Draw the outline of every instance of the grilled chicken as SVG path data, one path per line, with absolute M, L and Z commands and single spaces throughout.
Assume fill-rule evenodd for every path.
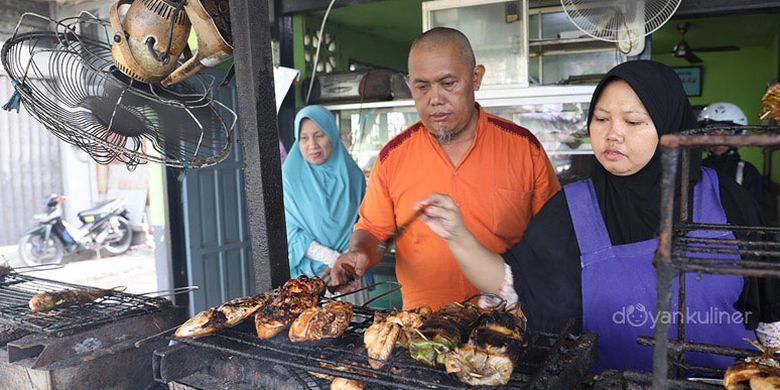
M 741 361 L 728 368 L 724 376 L 723 385 L 728 390 L 776 390 L 780 389 L 780 366 L 774 367 L 756 362 L 751 362 Z
M 514 368 L 514 363 L 525 344 L 524 337 L 526 326 L 526 317 L 517 304 L 507 309 L 501 308 L 482 314 L 470 334 L 469 340 L 467 344 L 447 353 L 444 359 L 444 364 L 447 372 L 455 374 L 461 382 L 474 386 L 490 386 L 505 385 L 509 380 Z
M 331 338 L 340 336 L 346 329 L 352 318 L 352 305 L 346 302 L 332 301 L 328 301 L 321 307 L 316 306 L 305 310 L 292 322 L 289 332 L 289 339 L 293 342 L 316 340 L 324 338 Z
M 432 310 L 429 306 L 425 305 L 414 310 L 406 311 L 395 311 L 386 317 L 386 321 L 397 324 L 401 326 L 402 332 L 397 342 L 404 348 L 408 348 L 408 340 L 424 322 L 432 314 Z
M 479 310 L 476 305 L 469 303 L 461 304 L 456 302 L 444 305 L 439 311 L 433 313 L 409 339 L 409 350 L 412 358 L 430 366 L 444 363 L 444 358 L 446 353 L 453 350 L 459 345 L 465 341 L 469 334 L 469 330 L 479 316 Z
M 364 390 L 364 383 L 359 381 L 344 378 L 336 377 L 331 382 L 330 390 Z
M 386 321 L 383 315 L 379 313 L 375 313 L 373 324 L 364 332 L 364 343 L 366 348 L 370 366 L 375 369 L 381 368 L 391 355 L 395 345 L 401 333 L 401 326 L 395 323 Z
M 259 338 L 264 339 L 272 338 L 289 326 L 298 316 L 306 310 L 316 306 L 325 290 L 325 283 L 318 277 L 309 278 L 303 275 L 289 281 L 282 286 L 277 294 L 273 296 L 265 307 L 258 311 L 255 317 L 255 326 Z
M 265 305 L 273 294 L 273 290 L 265 293 L 250 297 L 241 297 L 233 299 L 215 308 L 210 308 L 195 315 L 179 327 L 175 333 L 175 337 L 182 338 L 196 337 L 213 333 L 222 329 L 233 327 L 254 313 Z
M 331 381 L 330 390 L 360 390 L 364 389 L 364 383 L 356 380 L 337 377 L 327 374 L 314 371 L 308 371 L 308 373 L 316 377 L 326 379 Z M 335 370 L 360 374 L 364 375 L 375 376 L 375 375 L 368 373 L 354 370 L 348 368 L 335 366 L 324 362 L 318 362 L 321 366 Z
M 394 311 L 388 314 L 379 313 L 375 313 L 373 324 L 364 332 L 364 344 L 366 348 L 369 359 L 369 363 L 373 369 L 377 369 L 381 368 L 391 355 L 396 343 L 400 343 L 405 348 L 408 344 L 408 338 L 422 325 L 424 321 L 431 314 L 431 310 L 429 306 L 424 306 L 417 309 L 409 311 Z
M 116 290 L 93 289 L 72 289 L 53 292 L 47 292 L 36 294 L 30 299 L 29 306 L 33 313 L 38 313 L 48 311 L 58 307 L 78 305 L 94 302 L 97 299 L 110 296 L 116 293 Z

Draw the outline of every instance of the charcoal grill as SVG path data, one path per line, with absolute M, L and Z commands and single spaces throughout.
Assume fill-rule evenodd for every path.
M 88 287 L 45 279 L 20 274 L 12 273 L 0 279 L 0 322 L 33 332 L 61 337 L 97 325 L 141 314 L 157 312 L 170 305 L 169 301 L 163 298 L 135 295 L 117 291 L 110 296 L 98 299 L 92 303 L 83 305 L 58 308 L 48 312 L 40 313 L 32 313 L 29 308 L 29 300 L 38 293 L 59 291 L 67 289 L 84 289 Z
M 721 128 L 696 129 L 661 137 L 663 173 L 661 186 L 662 194 L 661 222 L 658 248 L 654 262 L 657 276 L 657 313 L 670 313 L 673 278 L 680 276 L 679 310 L 684 310 L 685 294 L 685 273 L 690 272 L 739 275 L 757 277 L 780 277 L 780 228 L 755 226 L 733 226 L 691 223 L 688 202 L 691 190 L 688 177 L 692 149 L 714 145 L 745 146 L 767 146 L 780 145 L 780 127 L 754 126 L 736 127 L 747 131 L 748 135 L 715 135 Z M 654 341 L 654 361 L 652 381 L 653 388 L 683 388 L 689 382 L 680 380 L 683 374 L 694 367 L 687 366 L 682 359 L 684 351 L 699 349 L 728 356 L 745 356 L 745 352 L 719 346 L 685 343 L 685 315 L 678 315 L 677 340 L 667 340 L 670 324 L 664 321 L 659 321 Z M 694 230 L 717 231 L 730 231 L 748 234 L 749 240 L 733 240 L 690 238 L 686 235 Z M 704 253 L 731 254 L 740 254 L 741 260 L 704 259 Z M 679 158 L 681 157 L 680 199 L 675 199 L 675 185 Z M 676 221 L 674 214 L 675 200 L 681 207 Z M 648 378 L 647 374 L 629 374 L 636 378 Z M 722 371 L 709 369 L 711 373 L 722 375 Z M 712 247 L 702 248 L 703 243 Z
M 363 344 L 363 333 L 373 320 L 374 310 L 356 306 L 352 322 L 342 337 L 299 343 L 290 343 L 286 331 L 269 340 L 262 340 L 256 337 L 253 321 L 246 321 L 236 327 L 208 336 L 196 339 L 174 339 L 180 343 L 155 352 L 153 364 L 155 379 L 165 384 L 177 383 L 181 385 L 199 388 L 217 383 L 229 386 L 246 386 L 264 388 L 289 388 L 328 389 L 330 382 L 310 374 L 314 372 L 358 380 L 367 384 L 370 388 L 417 389 L 421 388 L 444 389 L 464 388 L 466 386 L 444 372 L 442 367 L 429 367 L 413 360 L 406 349 L 396 348 L 391 359 L 380 369 L 371 369 Z M 595 361 L 595 335 L 589 334 L 574 337 L 570 333 L 573 320 L 558 334 L 528 332 L 528 345 L 519 358 L 507 389 L 573 388 L 583 379 Z
M 141 348 L 134 348 L 134 342 L 181 322 L 184 311 L 174 308 L 167 299 L 142 296 L 119 292 L 89 304 L 59 308 L 43 313 L 31 313 L 28 304 L 34 294 L 72 289 L 83 289 L 88 287 L 13 273 L 0 277 L 0 348 L 0 389 L 106 388 L 142 388 L 153 383 L 150 357 L 155 348 L 163 346 L 162 342 L 149 344 Z

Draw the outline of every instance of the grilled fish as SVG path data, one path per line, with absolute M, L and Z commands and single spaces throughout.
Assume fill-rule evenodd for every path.
M 255 326 L 259 338 L 264 339 L 272 338 L 285 329 L 305 310 L 316 306 L 325 290 L 325 283 L 318 277 L 309 278 L 303 275 L 286 283 L 280 289 L 279 293 L 274 295 L 267 305 L 257 312 L 255 319 Z
M 409 343 L 409 351 L 412 358 L 430 366 L 444 363 L 444 358 L 446 353 L 453 350 L 465 341 L 473 324 L 479 316 L 479 310 L 477 306 L 471 303 L 460 304 L 456 302 L 444 305 L 440 310 L 432 314 L 410 338 Z
M 488 312 L 482 314 L 472 330 L 467 344 L 447 353 L 444 358 L 444 365 L 448 373 L 454 373 L 461 382 L 474 386 L 495 386 L 507 384 L 513 371 L 515 362 L 525 344 L 524 336 L 526 328 L 526 317 L 518 305 L 514 305 L 507 309 L 502 308 Z
M 289 339 L 293 342 L 316 340 L 324 338 L 331 338 L 340 336 L 346 329 L 352 318 L 353 313 L 351 304 L 346 302 L 332 301 L 328 301 L 321 307 L 316 306 L 305 310 L 292 322 L 289 332 Z
M 215 308 L 210 308 L 195 315 L 177 329 L 175 333 L 175 337 L 182 338 L 196 337 L 213 333 L 222 329 L 233 327 L 254 313 L 266 304 L 274 292 L 272 291 L 253 296 L 235 298 Z
M 94 289 L 72 289 L 53 292 L 47 292 L 36 294 L 30 299 L 29 306 L 33 313 L 38 313 L 48 311 L 58 307 L 63 307 L 68 306 L 79 305 L 93 302 L 97 299 L 110 296 L 116 293 L 116 290 Z

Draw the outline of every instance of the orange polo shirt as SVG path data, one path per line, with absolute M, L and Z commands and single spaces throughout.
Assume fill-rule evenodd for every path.
M 487 113 L 478 104 L 479 116 L 475 140 L 457 165 L 453 165 L 446 153 L 420 121 L 412 125 L 386 144 L 380 152 L 371 173 L 366 194 L 359 211 L 360 218 L 354 229 L 365 229 L 381 240 L 385 239 L 397 226 L 411 216 L 418 201 L 434 192 L 449 194 L 461 208 L 465 223 L 482 245 L 494 252 L 501 253 L 521 240 L 531 217 L 536 214 L 550 197 L 560 190 L 560 185 L 545 152 L 536 137 L 529 131 L 507 120 Z M 446 303 L 462 300 L 479 292 L 465 277 L 443 239 L 432 232 L 423 221 L 415 221 L 396 242 L 396 274 L 401 287 L 404 309 L 416 308 L 426 303 L 435 309 Z

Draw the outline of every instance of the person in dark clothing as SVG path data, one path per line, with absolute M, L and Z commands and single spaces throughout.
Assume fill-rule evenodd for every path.
M 734 180 L 750 194 L 761 208 L 763 216 L 776 215 L 776 208 L 769 193 L 765 190 L 762 176 L 754 165 L 742 159 L 736 147 L 717 145 L 710 148 L 708 155 L 704 160 L 702 164 L 717 171 L 721 180 Z M 724 127 L 722 134 L 743 134 L 744 130 L 739 130 L 739 126 L 745 126 L 749 123 L 742 110 L 734 104 L 726 102 L 717 102 L 707 106 L 698 114 L 699 127 Z
M 488 251 L 469 232 L 454 201 L 445 194 L 434 194 L 420 201 L 416 207 L 428 206 L 422 218 L 435 233 L 444 238 L 468 279 L 482 291 L 496 293 L 509 301 L 518 300 L 522 303 L 531 329 L 557 332 L 570 317 L 580 318 L 583 331 L 599 334 L 597 372 L 607 369 L 651 370 L 652 348 L 637 345 L 636 336 L 653 336 L 656 321 L 664 319 L 653 312 L 656 306 L 656 280 L 652 260 L 656 249 L 660 215 L 662 170 L 658 143 L 660 136 L 696 127 L 696 118 L 677 75 L 665 65 L 651 61 L 630 61 L 617 66 L 607 73 L 595 90 L 589 110 L 588 127 L 594 151 L 594 169 L 589 179 L 569 184 L 551 198 L 531 221 L 522 241 L 501 255 Z M 733 275 L 694 274 L 686 278 L 686 340 L 750 348 L 743 338 L 756 338 L 750 329 L 780 321 L 780 289 L 774 284 Z M 760 213 L 744 190 L 733 181 L 720 181 L 713 169 L 699 167 L 700 158 L 692 158 L 690 176 L 693 186 L 693 221 L 716 224 L 757 225 Z M 705 354 L 686 354 L 688 363 L 724 368 L 735 359 Z M 732 232 L 707 231 L 691 233 L 697 237 L 734 239 Z M 678 310 L 674 291 L 672 311 Z

